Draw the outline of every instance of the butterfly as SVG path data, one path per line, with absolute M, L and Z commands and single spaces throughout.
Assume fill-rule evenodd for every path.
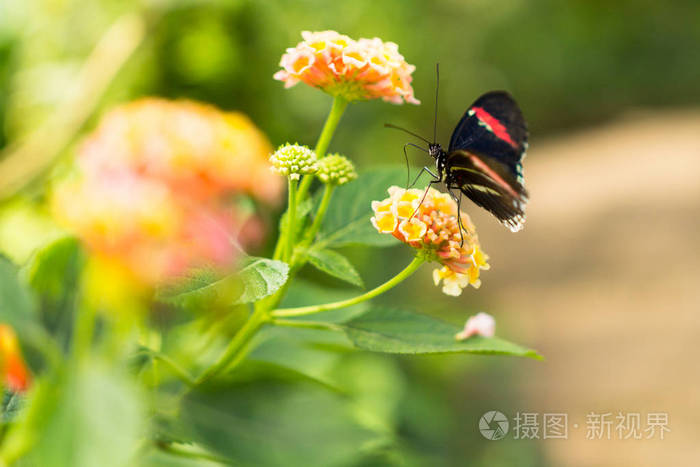
M 425 166 L 416 179 L 425 171 L 434 176 L 429 185 L 442 182 L 461 208 L 461 194 L 488 211 L 513 232 L 521 230 L 526 219 L 525 210 L 528 200 L 528 194 L 524 186 L 523 161 L 528 145 L 528 131 L 526 122 L 518 105 L 512 96 L 505 91 L 492 91 L 484 94 L 471 104 L 453 131 L 447 151 L 433 137 L 433 142 L 402 128 L 389 124 L 384 125 L 402 130 L 424 140 L 428 145 L 427 152 L 435 161 L 436 174 Z M 408 145 L 426 151 L 419 146 L 409 143 L 404 146 L 404 155 Z M 460 195 L 456 196 L 453 190 L 457 190 Z M 437 107 L 437 94 L 436 90 L 436 111 Z

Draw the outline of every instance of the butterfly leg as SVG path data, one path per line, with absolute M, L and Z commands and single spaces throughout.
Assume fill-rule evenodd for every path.
M 457 204 L 457 220 L 459 228 L 460 236 L 460 247 L 462 247 L 464 242 L 463 231 L 463 225 L 461 219 L 461 211 L 462 193 L 460 189 L 459 196 L 458 198 L 451 189 L 453 187 L 448 187 L 447 190 L 451 197 Z
M 438 178 L 434 178 L 436 179 L 430 181 L 427 186 L 423 195 L 420 202 L 414 211 L 408 219 L 409 223 L 413 217 L 416 213 L 424 201 L 426 197 L 429 190 L 433 184 L 439 183 L 442 181 Z M 425 166 L 421 172 L 426 171 L 432 175 L 434 176 L 430 170 L 426 167 Z
M 432 183 L 436 183 L 440 181 L 440 178 L 432 172 L 429 168 L 424 166 L 421 170 L 418 175 L 414 180 L 409 186 L 408 188 L 410 188 L 414 186 L 417 182 L 421 175 L 425 172 L 426 172 L 432 176 L 434 180 L 434 182 L 429 182 Z
M 408 146 L 416 148 L 424 152 L 428 152 L 426 149 L 419 146 L 413 143 L 404 143 L 403 150 L 404 154 L 406 163 L 407 171 L 407 185 L 406 189 L 409 189 L 414 184 L 408 185 L 410 178 L 410 166 L 407 153 L 407 149 L 406 149 Z M 423 171 L 421 171 L 416 179 L 416 182 L 418 178 L 419 178 Z M 415 185 L 415 180 L 414 183 Z

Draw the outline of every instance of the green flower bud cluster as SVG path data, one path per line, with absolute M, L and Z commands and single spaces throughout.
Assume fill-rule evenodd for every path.
M 301 175 L 312 174 L 316 173 L 318 169 L 318 160 L 316 154 L 306 146 L 295 144 L 286 144 L 279 147 L 270 157 L 270 161 L 273 165 L 272 169 L 279 174 L 286 176 L 293 180 L 298 180 Z
M 351 161 L 347 158 L 338 154 L 331 154 L 318 161 L 318 171 L 316 174 L 319 179 L 324 183 L 331 185 L 343 185 L 357 178 L 357 174 Z

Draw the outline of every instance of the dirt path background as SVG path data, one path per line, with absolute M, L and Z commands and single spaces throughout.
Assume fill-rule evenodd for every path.
M 526 165 L 526 176 L 532 196 L 525 230 L 516 236 L 480 215 L 474 215 L 482 239 L 488 239 L 489 251 L 499 251 L 488 277 L 487 297 L 507 325 L 518 330 L 519 340 L 537 347 L 547 358 L 540 364 L 528 365 L 519 380 L 531 410 L 569 413 L 569 440 L 543 440 L 542 445 L 553 466 L 700 466 L 700 241 L 700 110 L 651 115 L 638 114 L 609 125 L 550 141 L 533 141 Z M 645 426 L 647 412 L 668 412 L 670 433 L 662 440 L 586 440 L 586 413 L 640 413 Z

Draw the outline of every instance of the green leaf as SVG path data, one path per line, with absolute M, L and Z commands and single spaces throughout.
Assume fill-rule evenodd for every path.
M 63 347 L 67 349 L 72 329 L 81 274 L 85 261 L 84 253 L 77 239 L 70 237 L 64 237 L 49 244 L 36 252 L 20 271 L 20 275 L 36 294 L 41 302 L 40 312 L 42 321 L 51 335 L 60 337 Z
M 234 465 L 279 466 L 332 466 L 351 465 L 363 448 L 369 448 L 373 440 L 377 439 L 377 434 L 361 426 L 352 416 L 350 404 L 343 398 L 316 385 L 302 384 L 276 379 L 270 379 L 199 388 L 185 396 L 181 410 L 183 425 L 191 431 L 194 440 L 213 452 L 232 460 Z
M 401 354 L 432 354 L 455 353 L 490 354 L 541 358 L 535 351 L 498 338 L 472 337 L 462 341 L 457 341 L 454 336 L 460 331 L 458 327 L 422 314 L 386 308 L 376 308 L 343 324 L 345 333 L 357 347 L 370 351 Z
M 25 331 L 29 326 L 35 324 L 36 314 L 36 306 L 34 298 L 28 289 L 18 277 L 18 268 L 6 258 L 0 254 L 0 322 L 6 323 L 15 328 L 16 332 L 21 333 Z
M 289 267 L 285 262 L 262 258 L 251 258 L 250 263 L 242 269 L 239 275 L 244 285 L 244 290 L 242 294 L 236 302 L 237 304 L 252 303 L 272 294 L 285 284 L 288 278 Z
M 24 394 L 19 393 L 15 393 L 1 387 L 0 388 L 0 432 L 2 429 L 2 425 L 8 424 L 16 420 L 26 402 Z
M 84 255 L 78 240 L 72 237 L 65 237 L 52 242 L 35 253 L 21 270 L 21 275 L 49 306 L 60 309 L 67 299 L 67 295 L 72 295 L 75 290 L 84 261 Z
M 381 200 L 388 197 L 387 189 L 392 185 L 404 186 L 406 179 L 406 168 L 390 167 L 377 169 L 361 174 L 359 179 L 337 188 L 323 223 L 318 242 L 323 246 L 339 246 L 351 244 L 361 244 L 375 246 L 390 246 L 396 244 L 396 240 L 393 236 L 386 234 L 379 234 L 370 222 L 372 215 L 371 204 L 372 200 Z
M 310 263 L 318 269 L 332 276 L 345 281 L 356 286 L 363 287 L 363 282 L 358 272 L 346 257 L 335 251 L 326 249 L 320 249 L 312 248 L 307 253 Z
M 245 363 L 262 363 L 296 373 L 300 376 L 316 382 L 332 390 L 340 391 L 333 379 L 332 372 L 338 365 L 343 354 L 348 351 L 355 351 L 343 335 L 339 334 L 345 341 L 346 349 L 342 349 L 339 344 L 335 346 L 320 344 L 311 340 L 310 333 L 294 333 L 284 328 L 285 334 L 279 333 L 267 339 L 250 354 Z M 315 335 L 324 334 L 320 339 L 327 338 L 329 332 L 317 331 Z M 246 364 L 236 368 L 236 373 L 240 373 L 240 368 Z
M 143 432 L 145 415 L 141 402 L 142 395 L 126 376 L 101 362 L 87 361 L 75 371 L 61 373 L 63 377 L 42 386 L 41 390 L 34 393 L 35 400 L 28 401 L 31 413 L 24 422 L 33 426 L 35 430 L 40 430 L 39 441 L 30 454 L 30 465 L 43 465 L 81 467 L 101 466 L 105 467 L 130 465 Z M 34 411 L 33 405 L 41 407 L 41 411 Z
M 262 258 L 249 257 L 246 262 L 244 267 L 237 273 L 221 277 L 212 269 L 204 268 L 192 271 L 174 285 L 161 289 L 156 296 L 160 301 L 178 306 L 193 311 L 200 311 L 204 309 L 223 308 L 257 301 L 277 291 L 287 281 L 289 268 L 284 262 Z

